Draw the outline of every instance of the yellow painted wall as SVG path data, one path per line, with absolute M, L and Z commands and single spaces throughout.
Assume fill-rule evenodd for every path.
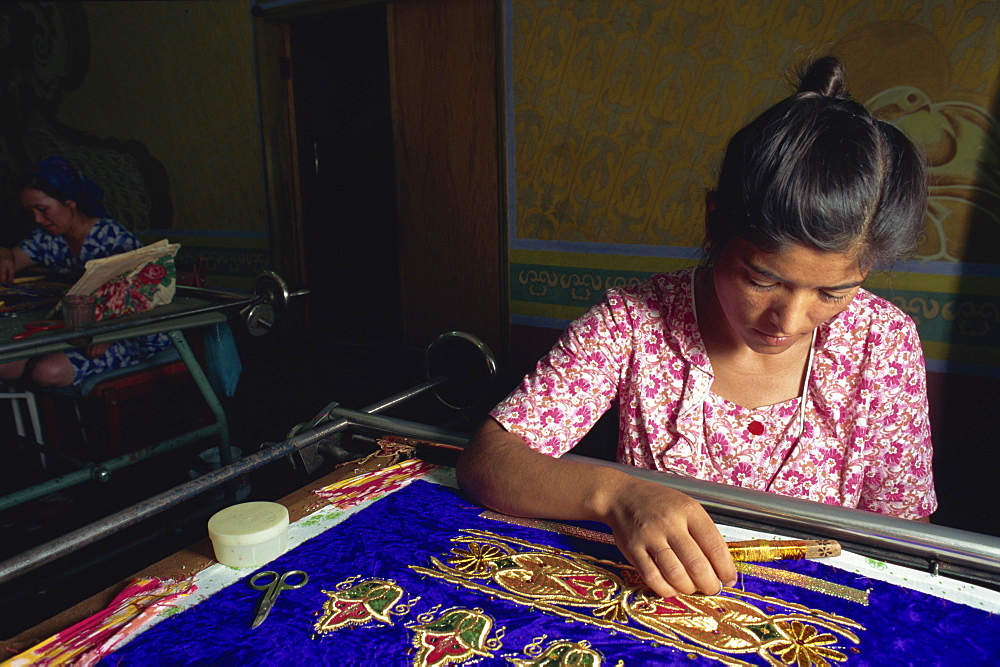
M 87 2 L 85 6 L 89 26 L 90 64 L 81 86 L 65 93 L 56 115 L 60 122 L 98 136 L 141 141 L 167 171 L 174 214 L 172 231 L 138 230 L 143 238 L 166 236 L 213 258 L 217 275 L 260 271 L 268 244 L 252 38 L 249 4 L 243 0 L 154 2 Z

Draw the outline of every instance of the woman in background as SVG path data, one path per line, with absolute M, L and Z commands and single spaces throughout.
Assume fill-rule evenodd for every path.
M 62 157 L 53 156 L 43 160 L 20 180 L 19 199 L 38 226 L 29 237 L 13 248 L 0 248 L 0 283 L 10 283 L 17 272 L 34 265 L 41 265 L 57 271 L 83 271 L 86 262 L 134 250 L 142 245 L 130 231 L 109 217 L 102 204 L 103 192 L 96 184 Z M 12 380 L 27 376 L 40 386 L 63 387 L 78 383 L 87 377 L 106 370 L 133 365 L 169 346 L 171 341 L 164 333 L 94 345 L 84 349 L 53 353 L 36 359 L 26 359 L 0 364 L 0 380 Z
M 860 288 L 870 271 L 909 256 L 921 236 L 926 205 L 926 174 L 921 154 L 903 134 L 848 97 L 840 61 L 823 57 L 806 70 L 796 93 L 773 106 L 731 138 L 715 192 L 707 198 L 706 261 L 699 267 L 656 276 L 638 285 L 609 291 L 604 300 L 569 326 L 553 349 L 480 427 L 458 461 L 460 485 L 481 503 L 507 514 L 553 519 L 602 521 L 612 528 L 617 545 L 652 590 L 665 597 L 698 592 L 716 594 L 737 579 L 724 538 L 698 501 L 678 491 L 607 467 L 557 458 L 574 446 L 613 402 L 619 405 L 618 462 L 731 485 L 924 521 L 936 509 L 923 357 L 915 326 L 896 306 Z

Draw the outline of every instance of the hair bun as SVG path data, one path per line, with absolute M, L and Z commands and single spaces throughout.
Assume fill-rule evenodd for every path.
M 850 95 L 845 86 L 845 69 L 840 60 L 832 56 L 827 56 L 815 60 L 800 76 L 800 80 L 797 92 L 802 93 L 813 92 L 824 96 L 845 99 L 850 99 Z

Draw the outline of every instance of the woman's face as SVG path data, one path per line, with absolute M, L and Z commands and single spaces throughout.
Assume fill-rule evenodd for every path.
M 714 322 L 715 326 L 728 326 L 729 342 L 740 343 L 759 353 L 772 354 L 783 352 L 804 339 L 809 339 L 816 327 L 839 314 L 850 304 L 865 277 L 852 254 L 821 251 L 802 245 L 795 245 L 783 251 L 766 252 L 744 239 L 734 237 L 717 255 L 713 264 L 713 281 L 724 322 Z
M 75 204 L 72 200 L 65 202 L 61 202 L 41 191 L 27 187 L 19 194 L 22 205 L 33 217 L 34 222 L 40 226 L 48 233 L 54 235 L 63 235 L 71 228 L 74 222 L 76 209 Z

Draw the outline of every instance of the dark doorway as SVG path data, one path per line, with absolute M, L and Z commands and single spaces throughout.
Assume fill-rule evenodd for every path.
M 402 338 L 400 303 L 398 238 L 385 6 L 378 3 L 290 21 L 293 85 L 301 195 L 305 273 L 310 294 L 309 333 L 331 342 L 397 344 Z

